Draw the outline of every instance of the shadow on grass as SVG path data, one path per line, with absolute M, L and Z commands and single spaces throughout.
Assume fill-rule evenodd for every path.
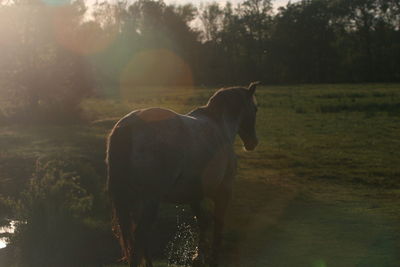
M 286 188 L 248 180 L 241 180 L 238 186 L 243 188 L 243 194 L 239 192 L 230 213 L 224 248 L 224 266 L 334 266 L 397 266 L 400 258 L 397 252 L 400 247 L 400 238 L 398 224 L 373 211 L 368 203 L 358 201 L 340 202 L 326 202 L 310 198 L 301 193 Z M 245 196 L 244 192 L 252 192 L 251 196 Z M 256 196 L 261 198 L 256 200 Z

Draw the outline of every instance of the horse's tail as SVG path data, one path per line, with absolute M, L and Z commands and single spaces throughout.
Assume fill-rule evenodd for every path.
M 112 228 L 114 233 L 119 240 L 125 259 L 129 261 L 133 251 L 133 235 L 132 231 L 133 227 L 133 212 L 129 206 L 133 204 L 129 197 L 129 193 L 127 190 L 128 179 L 131 172 L 130 167 L 130 158 L 132 146 L 132 142 L 131 127 L 128 125 L 123 125 L 117 124 L 113 129 L 108 139 L 107 150 L 107 156 L 106 161 L 108 174 L 107 189 L 111 204 L 112 212 Z

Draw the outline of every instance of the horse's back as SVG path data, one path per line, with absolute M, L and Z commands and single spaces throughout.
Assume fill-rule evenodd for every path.
M 200 119 L 185 115 L 178 114 L 170 110 L 158 108 L 152 108 L 143 110 L 134 111 L 123 118 L 118 122 L 117 126 L 130 128 L 131 138 L 128 143 L 131 149 L 130 158 L 130 172 L 127 186 L 133 188 L 136 193 L 143 193 L 143 195 L 170 199 L 170 201 L 186 201 L 187 199 L 200 197 L 204 194 L 205 186 L 215 183 L 215 187 L 220 183 L 224 173 L 227 159 L 218 138 L 211 124 L 205 119 Z
M 185 128 L 182 120 L 181 115 L 167 109 L 157 108 L 151 108 L 132 112 L 118 122 L 121 127 L 129 127 L 131 132 L 131 138 L 128 143 L 131 145 L 130 162 L 131 173 L 129 178 L 129 185 L 137 191 L 144 194 L 161 195 L 169 188 L 173 186 L 174 181 L 179 174 L 181 164 L 185 156 L 184 149 L 186 141 Z

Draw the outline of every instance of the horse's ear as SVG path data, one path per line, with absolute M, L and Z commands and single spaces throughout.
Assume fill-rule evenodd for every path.
M 260 83 L 259 81 L 257 81 L 250 83 L 250 84 L 248 88 L 249 91 L 252 96 L 255 92 L 257 85 L 261 84 Z

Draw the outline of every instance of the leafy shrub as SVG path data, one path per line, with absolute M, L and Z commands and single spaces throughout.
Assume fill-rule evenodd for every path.
M 11 238 L 10 247 L 14 250 L 16 265 L 24 266 L 97 266 L 105 262 L 110 262 L 115 257 L 116 251 L 108 222 L 99 220 L 92 215 L 94 196 L 83 185 L 83 178 L 78 172 L 69 169 L 70 163 L 58 160 L 53 160 L 43 164 L 38 164 L 37 169 L 27 188 L 16 205 L 16 220 L 18 221 L 15 234 Z

